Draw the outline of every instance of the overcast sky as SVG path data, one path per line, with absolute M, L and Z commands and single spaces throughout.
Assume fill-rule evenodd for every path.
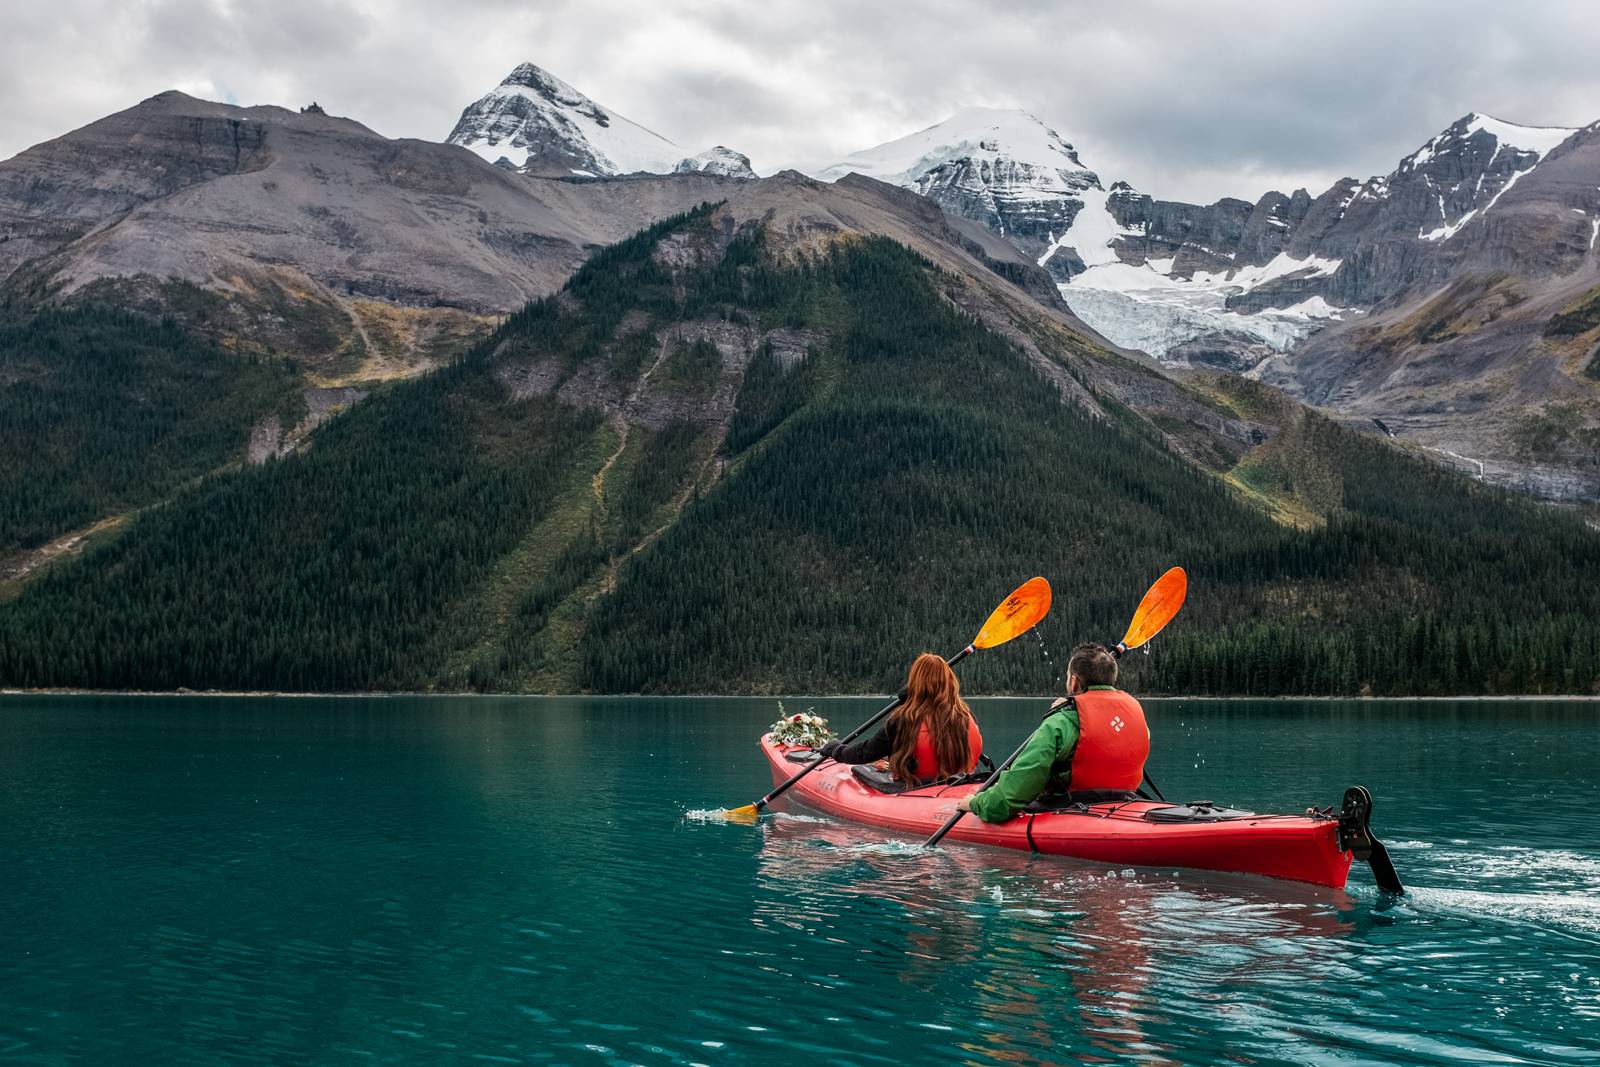
M 172 87 L 212 100 L 297 106 L 313 100 L 389 135 L 443 140 L 462 109 L 522 61 L 534 61 L 614 110 L 695 151 L 719 142 L 747 153 L 763 173 L 789 163 L 829 160 L 932 124 L 961 106 L 1025 107 L 1059 131 L 1106 183 L 1119 178 L 1159 197 L 1205 201 L 1303 185 L 1318 193 L 1338 176 L 1378 174 L 1468 110 L 1534 125 L 1580 125 L 1600 118 L 1600 14 L 1590 0 L 1555 2 L 1269 2 L 1123 0 L 1119 3 L 813 0 L 3 0 L 0 17 L 0 159 Z

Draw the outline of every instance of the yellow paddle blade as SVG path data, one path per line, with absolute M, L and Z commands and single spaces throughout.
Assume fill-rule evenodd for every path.
M 1136 648 L 1146 643 L 1171 621 L 1184 603 L 1187 587 L 1187 573 L 1180 567 L 1174 566 L 1164 573 L 1149 589 L 1138 606 L 1122 643 L 1128 649 Z
M 1006 643 L 1035 626 L 1048 612 L 1051 602 L 1050 585 L 1044 577 L 1035 577 L 1016 589 L 990 616 L 972 643 L 974 649 L 988 649 Z
M 753 804 L 725 810 L 723 814 L 728 821 L 742 823 L 753 823 L 759 820 L 759 809 Z

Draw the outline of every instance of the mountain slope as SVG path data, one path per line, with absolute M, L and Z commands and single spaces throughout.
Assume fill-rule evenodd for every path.
M 293 372 L 280 361 L 251 359 L 198 341 L 169 322 L 156 323 L 125 313 L 71 309 L 0 321 L 0 500 L 0 584 L 28 561 L 18 550 L 36 549 L 58 535 L 163 499 L 188 482 L 226 464 L 244 460 L 252 426 L 266 421 L 293 426 L 306 414 Z
M 219 478 L 136 520 L 124 536 L 37 580 L 0 612 L 0 683 L 355 688 L 456 687 L 678 691 L 882 689 L 920 647 L 958 645 L 995 599 L 1023 577 L 1043 572 L 1058 589 L 1045 647 L 1112 633 L 1152 573 L 1179 559 L 1195 577 L 1186 619 L 1132 668 L 1142 689 L 1286 691 L 1588 690 L 1600 670 L 1595 591 L 1569 577 L 1600 564 L 1600 537 L 1571 518 L 1537 509 L 1356 437 L 1253 384 L 1223 377 L 1182 385 L 1104 348 L 987 268 L 958 226 L 928 225 L 930 204 L 861 179 L 829 186 L 794 177 L 749 184 L 726 203 L 668 221 L 595 256 L 556 297 L 533 303 L 450 368 L 385 390 L 317 432 L 309 451 Z M 1049 662 L 1022 643 L 973 663 L 968 688 L 1041 691 L 1059 686 Z M 1296 525 L 1275 521 L 1256 500 L 1299 509 Z M 1145 417 L 1132 405 L 1165 389 L 1169 403 Z M 882 234 L 890 229 L 909 236 L 926 257 Z

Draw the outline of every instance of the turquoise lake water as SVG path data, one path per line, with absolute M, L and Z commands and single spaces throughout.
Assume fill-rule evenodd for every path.
M 771 784 L 754 742 L 777 711 L 774 700 L 408 698 L 280 699 L 0 697 L 0 1061 L 9 1064 L 409 1063 L 1296 1064 L 1600 1064 L 1600 704 L 1586 703 L 1151 702 L 1153 774 L 1168 796 L 1290 812 L 1333 803 L 1355 781 L 1376 795 L 1375 825 L 1412 892 L 1399 901 L 1377 893 L 1362 866 L 1345 892 L 1203 872 L 1104 867 L 961 845 L 923 853 L 870 829 L 790 811 L 751 827 L 686 819 L 686 812 L 752 801 Z M 1044 701 L 974 702 L 992 748 L 1008 752 L 1043 712 Z M 850 726 L 881 702 L 787 700 Z

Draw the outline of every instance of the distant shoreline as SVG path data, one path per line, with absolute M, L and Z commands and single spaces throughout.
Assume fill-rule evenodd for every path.
M 510 693 L 396 691 L 318 692 L 257 690 L 251 691 L 179 690 L 112 690 L 51 688 L 39 689 L 0 688 L 0 698 L 19 696 L 66 696 L 290 699 L 366 699 L 404 697 L 419 698 L 536 699 L 561 698 L 612 699 L 719 700 L 769 699 L 775 701 L 884 699 L 884 693 L 840 694 L 750 694 L 726 693 L 677 694 L 603 693 Z M 1158 702 L 1193 701 L 1344 701 L 1374 703 L 1399 702 L 1511 702 L 1530 701 L 1600 703 L 1600 694 L 1547 694 L 1442 696 L 1258 695 L 1143 696 L 1135 693 L 1141 701 Z M 1034 701 L 1050 698 L 1056 694 L 1042 693 L 1035 695 L 1002 694 L 996 695 L 969 694 L 970 699 Z

